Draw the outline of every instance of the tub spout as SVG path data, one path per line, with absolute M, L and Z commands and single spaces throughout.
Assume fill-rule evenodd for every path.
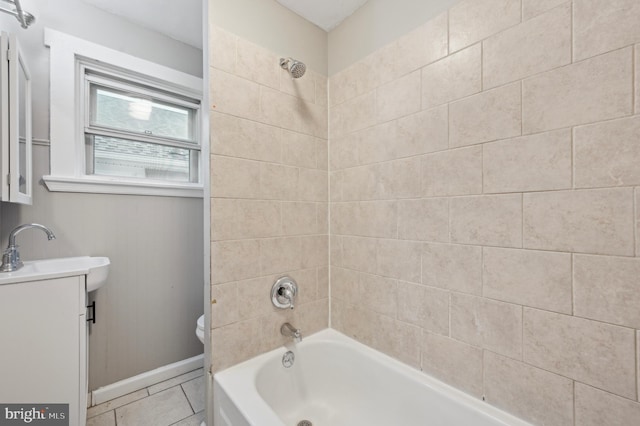
M 296 343 L 298 343 L 302 341 L 302 337 L 301 330 L 294 327 L 290 324 L 291 323 L 285 322 L 281 327 L 280 331 L 283 336 L 292 337 Z

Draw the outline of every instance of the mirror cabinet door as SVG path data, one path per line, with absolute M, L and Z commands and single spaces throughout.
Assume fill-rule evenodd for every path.
M 25 204 L 32 204 L 32 124 L 31 101 L 31 76 L 16 37 L 11 34 L 9 53 L 9 148 L 9 195 L 10 201 Z

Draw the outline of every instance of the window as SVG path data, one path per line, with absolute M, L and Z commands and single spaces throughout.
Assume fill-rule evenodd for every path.
M 178 97 L 174 94 L 161 92 L 157 89 L 120 81 L 98 74 L 83 66 L 85 85 L 83 96 L 87 105 L 83 114 L 84 124 L 86 175 L 140 178 L 169 181 L 199 183 L 200 147 L 198 141 L 198 101 Z
M 50 93 L 51 175 L 42 177 L 50 191 L 106 193 L 203 197 L 202 161 L 207 158 L 202 145 L 203 123 L 207 118 L 202 116 L 202 79 L 49 29 L 45 29 L 45 44 L 50 47 Z

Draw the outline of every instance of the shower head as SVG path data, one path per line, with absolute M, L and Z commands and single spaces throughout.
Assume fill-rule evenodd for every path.
M 306 70 L 306 65 L 301 62 L 291 58 L 280 58 L 280 65 L 283 69 L 287 70 L 292 77 L 296 79 L 301 77 L 305 74 Z

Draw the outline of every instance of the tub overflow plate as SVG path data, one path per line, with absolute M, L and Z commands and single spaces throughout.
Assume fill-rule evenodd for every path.
M 294 365 L 295 356 L 293 352 L 292 351 L 288 351 L 283 355 L 282 362 L 282 363 L 285 368 L 289 368 Z

